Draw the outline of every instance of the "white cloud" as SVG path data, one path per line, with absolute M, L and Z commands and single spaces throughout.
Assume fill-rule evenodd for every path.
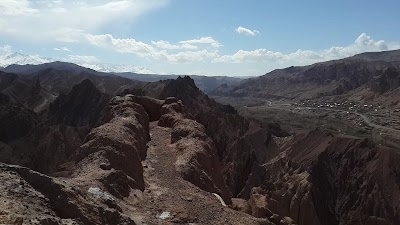
M 11 16 L 21 16 L 32 15 L 37 14 L 38 10 L 31 7 L 31 2 L 27 0 L 1 0 L 0 3 L 0 15 Z
M 302 50 L 300 49 L 294 52 L 286 54 L 279 52 L 268 51 L 268 50 L 262 48 L 251 51 L 240 50 L 231 55 L 224 55 L 214 59 L 214 62 L 237 63 L 268 63 L 266 62 L 285 64 L 304 65 L 324 61 L 349 57 L 363 52 L 374 51 L 380 51 L 398 49 L 400 46 L 397 44 L 387 44 L 384 40 L 374 41 L 371 37 L 364 33 L 357 38 L 353 44 L 343 47 L 332 47 L 327 49 L 315 51 L 313 50 Z
M 239 51 L 232 55 L 225 55 L 215 59 L 214 62 L 221 62 L 240 63 L 256 62 L 275 61 L 282 60 L 284 57 L 283 53 L 277 52 L 268 51 L 265 49 L 258 49 L 251 51 L 239 50 Z
M 158 48 L 163 49 L 172 50 L 185 49 L 189 49 L 193 50 L 198 49 L 198 47 L 194 45 L 190 44 L 175 45 L 168 42 L 168 41 L 161 40 L 156 42 L 154 41 L 152 41 L 152 44 Z
M 193 42 L 192 41 L 186 42 L 188 41 L 178 42 L 182 45 L 173 45 L 166 41 L 152 42 L 159 48 L 154 48 L 153 46 L 137 40 L 130 38 L 122 39 L 118 38 L 114 38 L 111 34 L 105 34 L 103 35 L 87 35 L 85 36 L 88 42 L 92 45 L 100 47 L 107 48 L 120 53 L 126 53 L 138 55 L 138 56 L 148 58 L 159 60 L 162 60 L 174 63 L 182 63 L 197 62 L 204 61 L 208 59 L 212 59 L 218 57 L 217 51 L 210 51 L 206 49 L 195 51 L 182 51 L 175 53 L 171 53 L 167 50 L 186 49 L 193 49 L 197 46 L 192 47 L 191 43 L 197 43 L 202 42 L 205 44 L 218 44 L 220 43 L 212 39 L 199 39 Z
M 261 33 L 257 30 L 253 30 L 240 26 L 235 30 L 238 34 L 249 36 L 257 36 L 255 35 L 259 34 Z
M 95 1 L 91 0 L 67 1 L 37 0 L 38 1 L 28 0 L 0 0 L 0 35 L 6 35 L 19 38 L 24 38 L 29 35 L 31 40 L 37 40 L 46 41 L 50 40 L 64 42 L 78 42 L 82 38 L 82 34 L 91 33 L 95 33 L 99 30 L 106 27 L 112 23 L 112 28 L 128 26 L 135 22 L 136 18 L 148 12 L 164 6 L 169 0 L 116 0 L 112 1 L 102 0 Z
M 208 44 L 215 48 L 223 47 L 222 46 L 219 42 L 215 40 L 211 37 L 202 37 L 198 39 L 187 40 L 178 42 L 181 44 Z
M 131 38 L 124 39 L 114 38 L 111 34 L 97 35 L 93 35 L 89 34 L 85 36 L 88 42 L 93 45 L 106 48 L 109 48 L 121 53 L 133 53 L 141 56 L 145 56 L 150 55 L 155 52 L 156 52 L 154 48 L 150 45 L 147 44 L 143 42 L 137 41 L 136 40 Z
M 204 49 L 200 51 L 185 51 L 174 54 L 170 54 L 165 51 L 158 52 L 155 56 L 156 59 L 166 60 L 170 62 L 177 63 L 178 63 L 200 62 L 218 57 L 218 53 L 214 51 L 211 51 Z
M 71 50 L 66 47 L 62 47 L 58 48 L 57 47 L 53 48 L 53 50 L 58 51 L 62 51 L 71 52 Z

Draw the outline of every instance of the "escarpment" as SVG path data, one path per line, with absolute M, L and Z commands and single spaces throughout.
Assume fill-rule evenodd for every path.
M 267 217 L 273 222 L 290 220 L 299 225 L 319 224 L 323 225 L 350 224 L 396 224 L 399 220 L 399 202 L 392 199 L 397 199 L 399 195 L 399 159 L 398 150 L 378 146 L 367 140 L 337 137 L 317 130 L 288 139 L 282 146 L 281 151 L 277 156 L 269 160 L 252 172 L 245 188 L 250 191 L 249 195 L 244 195 L 245 202 L 234 199 L 233 207 L 247 212 L 258 217 Z

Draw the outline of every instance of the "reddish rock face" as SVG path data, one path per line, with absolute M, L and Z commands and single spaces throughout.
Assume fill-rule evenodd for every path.
M 222 168 L 217 155 L 217 151 L 212 140 L 206 135 L 204 126 L 197 122 L 188 118 L 189 116 L 184 113 L 182 102 L 172 98 L 167 98 L 164 105 L 162 107 L 162 112 L 165 113 L 159 120 L 159 125 L 173 128 L 172 129 L 171 136 L 171 143 L 175 144 L 179 154 L 176 164 L 176 169 L 181 173 L 182 177 L 200 188 L 206 191 L 218 194 L 228 204 L 230 204 L 232 195 L 228 189 L 225 183 L 221 172 Z
M 23 138 L 19 137 L 7 143 L 0 142 L 0 159 L 9 163 L 24 164 L 59 178 L 52 178 L 23 167 L 0 164 L 0 207 L 0 224 L 15 224 L 35 220 L 40 224 L 134 224 L 132 219 L 139 209 L 134 204 L 146 195 L 151 197 L 162 207 L 155 213 L 153 202 L 141 203 L 146 212 L 140 216 L 156 219 L 164 208 L 180 209 L 175 213 L 171 212 L 169 221 L 158 222 L 195 223 L 199 220 L 180 206 L 173 208 L 177 198 L 189 205 L 199 205 L 194 201 L 203 200 L 212 206 L 211 212 L 222 212 L 232 216 L 220 221 L 236 223 L 229 219 L 243 217 L 257 224 L 340 225 L 360 224 L 393 225 L 399 221 L 400 177 L 400 158 L 397 150 L 375 145 L 366 140 L 336 137 L 331 134 L 317 130 L 288 137 L 276 125 L 262 126 L 255 121 L 250 121 L 238 115 L 230 107 L 220 105 L 201 93 L 194 85 L 187 76 L 174 83 L 163 82 L 163 89 L 156 89 L 163 95 L 177 95 L 164 100 L 128 95 L 113 97 L 108 105 L 101 107 L 98 92 L 85 82 L 72 90 L 69 99 L 75 99 L 83 86 L 87 88 L 88 98 L 74 101 L 78 105 L 85 103 L 83 109 L 73 104 L 65 116 L 61 110 L 52 111 L 56 121 L 67 121 L 71 126 L 58 122 L 52 125 L 43 123 Z M 148 174 L 154 173 L 155 169 L 149 167 L 164 162 L 153 155 L 156 150 L 165 152 L 156 156 L 169 155 L 168 166 L 158 168 L 171 170 L 163 179 L 174 177 L 175 181 L 179 180 L 179 186 L 188 185 L 193 192 L 183 198 L 177 189 L 154 186 Z M 91 105 L 102 109 L 101 116 L 94 120 L 95 128 L 91 129 Z M 158 130 L 161 138 L 147 146 L 150 136 L 149 122 L 159 120 L 151 125 L 152 132 Z M 247 213 L 236 212 L 223 207 L 209 192 L 217 194 L 234 209 Z M 9 99 L 0 96 L 0 104 L 10 104 Z M 206 204 L 195 209 L 197 213 L 205 210 Z M 152 156 L 151 163 L 142 165 L 143 161 Z M 59 106 L 70 105 L 61 99 Z M 147 157 L 148 146 L 154 152 Z M 200 219 L 216 217 L 212 213 Z
M 382 147 L 360 140 L 349 138 L 338 138 L 331 134 L 317 130 L 308 133 L 285 138 L 288 134 L 281 132 L 277 126 L 267 127 L 256 127 L 249 121 L 237 115 L 224 112 L 220 107 L 215 107 L 215 103 L 208 104 L 203 94 L 187 87 L 184 92 L 174 95 L 183 100 L 185 108 L 190 105 L 190 116 L 204 126 L 204 131 L 212 140 L 215 146 L 225 183 L 234 197 L 240 197 L 249 201 L 245 203 L 236 201 L 236 208 L 251 213 L 253 209 L 256 215 L 266 217 L 271 221 L 277 224 L 322 225 L 351 224 L 394 224 L 398 221 L 399 209 L 398 202 L 383 196 L 397 196 L 400 190 L 399 185 L 398 164 L 399 157 L 395 150 Z M 197 140 L 202 140 L 199 130 L 193 129 L 193 125 L 186 126 L 185 117 L 171 109 L 171 113 L 163 115 L 159 123 L 166 126 L 175 127 L 172 138 L 173 142 L 179 143 L 178 139 L 193 136 Z M 171 87 L 178 86 L 183 83 L 184 79 L 174 84 L 165 85 Z M 196 143 L 188 142 L 192 146 L 197 146 L 200 141 Z M 255 188 L 259 191 L 255 194 L 251 191 Z M 276 136 L 282 137 L 278 142 Z M 186 96 L 192 96 L 190 101 Z M 378 161 L 382 166 L 378 167 Z
M 120 171 L 130 177 L 133 181 L 127 179 L 126 184 L 135 184 L 131 187 L 144 190 L 143 170 L 141 162 L 146 158 L 147 147 L 146 145 L 149 139 L 149 120 L 148 115 L 142 106 L 134 102 L 133 96 L 128 95 L 123 97 L 116 97 L 110 102 L 110 107 L 103 120 L 104 124 L 92 130 L 86 137 L 86 142 L 78 150 L 76 158 L 76 162 L 79 169 L 75 170 L 76 176 L 80 176 L 82 173 L 87 174 L 93 173 L 100 168 L 100 162 L 108 164 L 110 168 Z M 116 180 L 110 177 L 103 179 Z

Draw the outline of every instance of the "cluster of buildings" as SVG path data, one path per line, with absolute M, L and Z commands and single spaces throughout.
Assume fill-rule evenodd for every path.
M 375 106 L 371 104 L 355 104 L 357 103 L 347 101 L 343 102 L 332 102 L 316 103 L 309 100 L 299 103 L 295 103 L 293 104 L 294 106 L 303 107 L 317 108 L 334 109 L 346 111 L 362 112 L 373 111 L 377 111 L 381 109 L 383 107 L 379 106 Z

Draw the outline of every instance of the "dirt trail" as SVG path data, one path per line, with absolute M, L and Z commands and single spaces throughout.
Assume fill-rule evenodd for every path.
M 136 224 L 193 224 L 260 224 L 246 214 L 231 210 L 227 207 L 222 206 L 218 199 L 210 193 L 201 190 L 195 186 L 181 178 L 175 169 L 175 163 L 177 155 L 174 145 L 170 145 L 170 139 L 171 129 L 157 126 L 157 122 L 151 122 L 150 127 L 151 140 L 148 144 L 148 151 L 147 159 L 143 162 L 144 170 L 144 179 L 146 183 L 146 190 L 141 194 L 139 194 L 139 200 L 134 206 L 137 213 L 133 215 L 136 219 Z

